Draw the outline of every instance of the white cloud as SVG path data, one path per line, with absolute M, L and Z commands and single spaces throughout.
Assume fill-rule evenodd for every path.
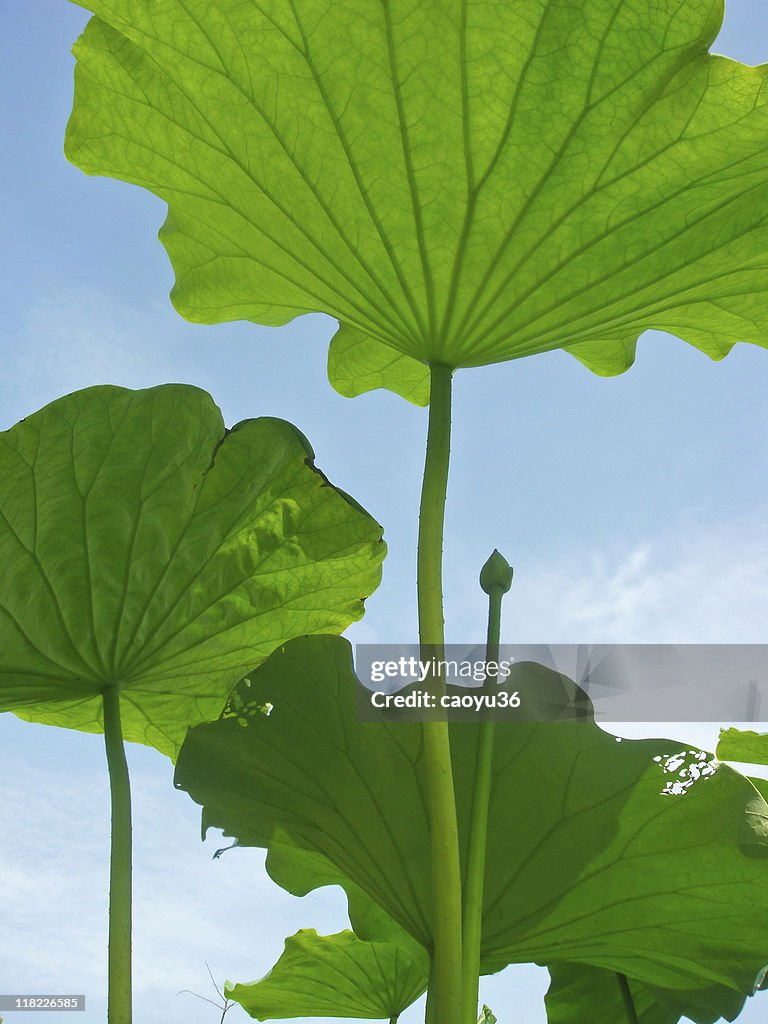
M 653 540 L 643 539 L 610 553 L 579 550 L 559 556 L 556 562 L 526 566 L 526 574 L 519 574 L 505 609 L 507 620 L 506 639 L 518 638 L 527 642 L 576 643 L 762 643 L 768 611 L 768 536 L 762 523 L 742 523 L 677 529 Z
M 183 794 L 172 790 L 170 765 L 155 752 L 131 748 L 135 814 L 135 971 L 137 1019 L 161 1019 L 170 1024 L 206 1024 L 219 1018 L 213 1006 L 177 992 L 186 989 L 212 996 L 206 960 L 218 980 L 252 980 L 265 972 L 279 955 L 284 937 L 305 926 L 329 933 L 345 926 L 342 897 L 325 889 L 301 901 L 282 893 L 264 874 L 262 853 L 235 849 L 216 862 L 210 859 L 215 848 L 228 842 L 213 837 L 203 846 L 199 841 L 199 809 Z M 100 744 L 79 734 L 61 735 L 61 763 L 33 768 L 32 755 L 43 745 L 42 728 L 26 742 L 23 722 L 5 738 L 3 796 L 0 806 L 0 904 L 4 909 L 0 940 L 0 991 L 54 986 L 87 992 L 91 1009 L 80 1024 L 103 1020 L 108 838 L 106 773 Z M 761 522 L 681 529 L 604 553 L 580 549 L 519 571 L 506 608 L 505 639 L 532 642 L 758 642 L 763 639 L 768 603 L 768 542 Z M 485 983 L 486 999 L 500 1011 L 513 998 L 530 1020 L 544 1020 L 540 1000 L 545 978 L 534 968 L 515 968 Z M 682 741 L 712 748 L 716 728 L 658 725 L 632 728 L 632 734 L 679 735 Z M 449 596 L 454 613 L 478 616 L 476 595 L 467 591 Z M 414 1008 L 403 1019 L 416 1022 L 420 1012 Z M 227 1019 L 246 1019 L 235 1009 Z
M 251 981 L 265 974 L 281 954 L 284 938 L 305 926 L 332 933 L 348 926 L 341 890 L 324 888 L 301 901 L 283 892 L 265 875 L 263 851 L 241 848 L 212 861 L 214 850 L 231 842 L 213 834 L 204 845 L 200 840 L 200 808 L 172 785 L 172 765 L 155 751 L 131 745 L 128 752 L 132 779 L 134 843 L 134 991 L 136 1020 L 162 1020 L 170 1024 L 208 1024 L 219 1019 L 211 1005 L 179 992 L 185 989 L 215 998 L 205 964 L 209 964 L 216 980 Z M 79 1024 L 103 1023 L 106 992 L 106 942 L 108 895 L 109 815 L 106 765 L 99 738 L 28 724 L 3 716 L 4 774 L 0 807 L 0 908 L 0 992 L 85 993 L 87 1010 Z M 226 1019 L 248 1019 L 236 1009 Z

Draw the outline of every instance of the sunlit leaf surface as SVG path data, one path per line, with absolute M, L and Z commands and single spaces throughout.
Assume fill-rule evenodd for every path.
M 751 783 L 724 765 L 700 775 L 699 781 L 673 796 L 664 764 L 680 747 L 665 740 L 620 741 L 589 721 L 497 723 L 494 755 L 483 929 L 483 971 L 490 972 L 517 961 L 583 963 L 623 973 L 641 983 L 679 994 L 718 985 L 746 995 L 768 958 L 765 882 L 768 806 Z M 204 807 L 203 826 L 221 828 L 245 845 L 269 847 L 278 828 L 298 846 L 325 858 L 428 950 L 432 947 L 430 847 L 424 797 L 422 732 L 417 723 L 358 720 L 350 646 L 341 638 L 313 637 L 294 640 L 261 665 L 242 689 L 243 711 L 190 731 L 179 758 L 175 782 Z M 469 721 L 451 727 L 462 848 L 466 842 L 478 727 Z M 555 699 L 563 679 L 545 668 L 520 663 L 503 685 L 523 691 L 522 681 Z M 273 706 L 269 716 L 247 707 Z
M 262 1020 L 325 1016 L 388 1020 L 397 1016 L 424 992 L 428 959 L 423 951 L 421 961 L 414 961 L 395 943 L 363 941 L 351 931 L 321 937 L 312 929 L 303 929 L 286 940 L 284 953 L 269 975 L 258 982 L 227 987 L 227 995 L 242 1006 L 252 1017 Z
M 758 733 L 752 730 L 739 730 L 735 728 L 729 728 L 721 731 L 717 749 L 717 756 L 723 760 L 761 764 L 768 764 L 768 733 Z
M 672 332 L 718 359 L 737 341 L 768 343 L 768 95 L 765 72 L 707 52 L 721 24 L 722 0 L 411 0 L 338 4 L 332 0 L 196 0 L 84 0 L 95 16 L 78 44 L 75 104 L 67 138 L 67 156 L 89 173 L 115 176 L 151 189 L 170 206 L 162 237 L 177 273 L 173 299 L 182 316 L 205 323 L 238 318 L 279 325 L 306 311 L 326 311 L 367 341 L 350 363 L 347 339 L 332 363 L 332 377 L 346 395 L 390 381 L 382 367 L 398 356 L 390 386 L 412 398 L 419 364 L 438 361 L 454 367 L 480 365 L 564 347 L 598 374 L 619 373 L 633 362 L 636 337 L 648 327 Z
M 363 614 L 363 600 L 378 584 L 384 548 L 380 527 L 314 468 L 308 441 L 288 422 L 269 418 L 246 420 L 228 431 L 209 394 L 189 386 L 168 385 L 139 392 L 104 385 L 61 398 L 0 435 L 0 707 L 37 722 L 100 732 L 102 691 L 113 684 L 120 687 L 124 736 L 174 755 L 190 724 L 217 717 L 236 681 L 291 636 L 341 630 Z

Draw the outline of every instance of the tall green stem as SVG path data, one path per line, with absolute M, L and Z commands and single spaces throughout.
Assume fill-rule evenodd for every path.
M 639 1024 L 638 1018 L 627 977 L 622 973 L 617 973 L 617 977 L 625 1009 L 628 1024 Z
M 132 896 L 132 832 L 130 783 L 122 736 L 119 688 L 114 684 L 103 691 L 104 734 L 110 783 L 111 807 L 111 836 L 108 959 L 108 1024 L 132 1024 L 132 968 L 131 964 Z
M 490 718 L 480 723 L 476 758 L 464 892 L 462 1013 L 463 1024 L 476 1024 L 478 1015 L 480 961 L 489 804 L 490 800 L 495 722 Z M 511 584 L 512 570 L 499 553 L 495 551 L 481 572 L 481 585 L 489 599 L 489 609 L 485 658 L 487 663 L 498 663 L 499 657 L 502 601 Z
M 436 1024 L 461 1024 L 462 936 L 461 875 L 456 808 L 448 726 L 447 722 L 425 722 L 423 726 L 427 796 L 431 843 L 434 946 L 428 998 L 428 1018 Z M 431 395 L 426 456 L 421 499 L 418 544 L 418 593 L 419 631 L 424 661 L 436 656 L 441 662 L 444 635 L 442 567 L 444 519 L 450 452 L 451 410 L 451 369 L 434 363 L 431 367 Z M 435 681 L 439 692 L 446 684 L 441 673 Z

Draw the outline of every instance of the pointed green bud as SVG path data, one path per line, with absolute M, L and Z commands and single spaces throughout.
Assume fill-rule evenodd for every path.
M 479 579 L 481 588 L 486 594 L 490 595 L 493 588 L 500 588 L 503 594 L 510 590 L 513 576 L 513 569 L 498 550 L 494 549 L 493 553 L 486 562 L 481 571 Z

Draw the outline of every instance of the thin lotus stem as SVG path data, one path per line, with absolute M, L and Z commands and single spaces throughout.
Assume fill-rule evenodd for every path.
M 119 688 L 114 684 L 103 691 L 104 730 L 106 751 L 110 782 L 111 808 L 111 834 L 108 959 L 108 1024 L 132 1024 L 132 968 L 131 964 L 132 892 L 132 835 L 130 782 L 122 735 Z
M 490 718 L 480 723 L 473 788 L 464 894 L 462 1016 L 463 1024 L 476 1024 L 478 1017 L 479 986 L 484 887 L 490 794 L 491 790 L 495 722 Z M 488 622 L 485 659 L 487 663 L 499 661 L 502 600 L 511 585 L 512 570 L 497 550 L 484 565 L 480 578 L 481 585 L 489 600 Z
M 461 1024 L 462 931 L 461 875 L 457 818 L 448 726 L 448 722 L 425 722 L 423 726 L 427 799 L 431 844 L 433 920 L 434 942 L 426 1018 L 436 1024 Z M 418 544 L 418 599 L 420 640 L 423 661 L 435 657 L 441 663 L 444 638 L 442 568 L 444 519 L 450 452 L 451 408 L 451 369 L 444 365 L 434 363 L 431 367 L 431 395 L 426 455 L 420 509 Z M 438 693 L 446 687 L 442 671 L 433 681 Z
M 639 1020 L 629 985 L 626 975 L 617 972 L 617 977 L 626 1013 L 628 1024 L 639 1024 Z

